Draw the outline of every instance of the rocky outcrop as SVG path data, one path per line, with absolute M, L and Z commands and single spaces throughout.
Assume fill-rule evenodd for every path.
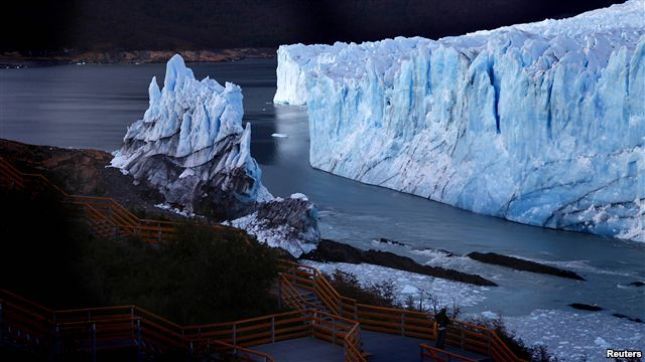
M 258 239 L 267 241 L 270 245 L 284 249 L 293 255 L 299 255 L 310 252 L 316 248 L 320 235 L 317 225 L 317 210 L 309 200 L 302 194 L 293 194 L 288 199 L 276 198 L 270 201 L 258 204 L 257 208 L 253 213 L 227 223 L 235 227 L 241 228 L 252 234 L 256 235 Z
M 139 216 L 147 218 L 171 218 L 179 216 L 153 206 L 163 201 L 163 197 L 157 190 L 143 184 L 133 185 L 131 177 L 124 175 L 116 169 L 107 166 L 112 158 L 110 154 L 104 151 L 88 149 L 74 149 L 35 145 L 31 145 L 9 140 L 0 140 L 0 155 L 21 171 L 36 174 L 41 174 L 69 194 L 99 196 L 113 198 Z
M 506 267 L 518 270 L 550 275 L 577 280 L 584 281 L 585 279 L 576 273 L 571 271 L 550 266 L 524 259 L 493 253 L 487 253 L 473 252 L 467 255 L 471 259 L 484 263 Z
M 412 259 L 407 257 L 397 255 L 393 253 L 376 250 L 361 250 L 348 245 L 329 240 L 324 239 L 319 242 L 317 249 L 309 253 L 302 256 L 303 258 L 322 262 L 341 262 L 354 264 L 365 263 L 378 265 L 391 268 L 430 276 L 455 281 L 482 286 L 497 286 L 497 284 L 478 275 L 466 273 L 451 269 L 419 264 Z

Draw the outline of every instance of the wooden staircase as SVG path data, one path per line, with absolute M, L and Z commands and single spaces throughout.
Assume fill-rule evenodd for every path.
M 396 308 L 382 307 L 358 303 L 355 299 L 341 296 L 321 272 L 314 268 L 289 261 L 281 260 L 281 290 L 288 290 L 286 300 L 293 300 L 300 304 L 325 309 L 329 313 L 356 321 L 360 329 L 375 332 L 428 340 L 436 340 L 438 333 L 432 313 L 413 311 Z M 455 320 L 449 326 L 447 336 L 447 345 L 455 349 L 490 357 L 493 361 L 512 362 L 525 362 L 514 354 L 493 330 L 466 322 Z M 474 359 L 462 353 L 442 351 L 427 344 L 419 344 L 421 360 L 448 361 L 461 361 L 470 362 Z M 356 343 L 359 361 L 366 360 L 368 355 L 361 350 L 360 338 Z M 295 308 L 297 304 L 290 304 Z
M 22 172 L 5 159 L 0 156 L 0 186 L 9 190 L 50 190 L 62 198 L 63 202 L 72 205 L 82 212 L 86 221 L 94 235 L 101 238 L 109 238 L 138 237 L 149 243 L 156 243 L 173 238 L 178 224 L 172 221 L 145 219 L 139 218 L 118 202 L 112 198 L 69 194 L 42 175 Z M 215 230 L 227 230 L 233 232 L 245 233 L 241 230 L 216 224 L 210 226 Z
M 220 359 L 231 356 L 243 361 L 274 361 L 270 355 L 247 348 L 251 346 L 310 336 L 344 347 L 346 362 L 366 362 L 369 356 L 361 347 L 360 330 L 434 340 L 437 334 L 432 315 L 420 312 L 362 304 L 353 299 L 340 295 L 321 272 L 314 268 L 281 259 L 278 285 L 280 301 L 295 311 L 230 322 L 185 326 L 181 326 L 134 305 L 55 311 L 6 290 L 0 289 L 0 345 L 11 346 L 59 357 L 68 353 L 87 353 L 95 360 L 97 352 L 107 350 L 134 349 L 138 360 L 175 350 L 187 358 Z M 41 175 L 21 172 L 0 156 L 0 186 L 10 190 L 47 189 L 58 193 L 65 201 L 79 209 L 96 235 L 108 238 L 136 236 L 153 244 L 173 236 L 177 223 L 139 218 L 111 198 L 70 195 Z M 515 356 L 494 331 L 465 322 L 453 321 L 448 331 L 447 344 L 462 350 L 480 353 L 502 362 L 525 362 Z M 441 361 L 473 361 L 468 357 L 454 353 L 446 353 L 426 344 L 420 344 L 420 358 Z M 218 230 L 224 226 L 212 226 Z

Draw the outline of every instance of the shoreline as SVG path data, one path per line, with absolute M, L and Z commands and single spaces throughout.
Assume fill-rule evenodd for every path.
M 174 50 L 140 50 L 118 51 L 93 51 L 71 50 L 57 51 L 48 53 L 34 54 L 30 52 L 0 52 L 0 68 L 17 68 L 74 64 L 148 64 L 165 63 L 175 54 L 181 54 L 186 62 L 216 63 L 230 61 L 237 61 L 247 59 L 270 59 L 276 57 L 276 48 L 226 48 L 228 49 Z
M 490 286 L 475 285 L 420 273 L 417 267 L 401 267 L 403 258 L 392 253 L 361 251 L 345 245 L 334 245 L 327 249 L 329 255 L 336 256 L 338 260 L 301 260 L 304 264 L 314 266 L 327 273 L 337 269 L 352 272 L 364 283 L 391 278 L 396 282 L 399 298 L 410 295 L 416 298 L 433 295 L 440 297 L 442 304 L 457 303 L 470 309 L 475 308 L 478 312 L 468 311 L 469 315 L 485 317 L 499 312 L 487 305 L 486 299 L 494 297 L 487 292 L 492 290 Z M 642 328 L 642 323 L 623 315 L 616 315 L 617 311 L 609 308 L 593 311 L 571 309 L 563 304 L 561 308 L 553 309 L 547 308 L 537 309 L 527 314 L 509 315 L 504 318 L 520 337 L 531 344 L 546 344 L 560 356 L 565 356 L 566 349 L 553 341 L 563 341 L 579 350 L 580 354 L 594 360 L 604 344 L 627 346 L 639 342 L 631 336 Z M 101 191 L 108 196 L 115 197 L 132 207 L 141 207 L 149 197 L 160 197 L 139 186 L 132 185 L 128 178 L 115 169 L 103 167 L 110 155 L 104 152 L 84 149 L 68 149 L 46 146 L 37 146 L 4 140 L 4 153 L 30 171 L 49 173 L 75 191 L 90 193 Z M 616 336 L 606 333 L 595 333 L 590 336 L 587 331 L 597 329 L 603 324 L 627 331 Z M 161 213 L 166 217 L 179 217 L 154 208 L 139 210 L 149 215 Z M 545 325 L 539 333 L 532 330 L 536 319 L 544 321 Z M 384 239 L 379 242 L 400 246 L 407 246 L 403 241 Z M 449 251 L 436 249 L 436 251 L 451 257 L 459 257 Z M 128 190 L 118 190 L 120 185 Z M 639 287 L 638 282 L 634 282 L 634 287 Z M 91 185 L 87 180 L 95 180 Z M 106 182 L 99 182 L 103 177 Z

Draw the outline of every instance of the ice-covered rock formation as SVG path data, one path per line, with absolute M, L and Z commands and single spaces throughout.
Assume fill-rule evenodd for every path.
M 221 220 L 232 220 L 256 213 L 270 204 L 276 213 L 264 217 L 264 233 L 271 232 L 273 240 L 264 240 L 259 233 L 258 238 L 272 243 L 282 235 L 286 241 L 277 246 L 289 245 L 291 251 L 302 249 L 302 245 L 315 243 L 319 238 L 313 205 L 308 201 L 298 209 L 283 200 L 275 199 L 261 183 L 261 170 L 250 154 L 251 131 L 249 123 L 242 127 L 243 108 L 241 88 L 229 82 L 223 86 L 213 79 L 197 80 L 179 55 L 175 55 L 167 63 L 163 90 L 159 89 L 156 79 L 152 79 L 149 88 L 149 107 L 142 118 L 128 128 L 123 145 L 115 154 L 112 165 L 133 176 L 136 182 L 144 182 L 161 191 L 168 204 L 180 206 L 186 211 L 212 215 Z M 304 227 L 296 237 L 293 231 L 281 234 L 282 222 Z M 294 220 L 289 220 L 283 215 L 290 215 Z M 300 222 L 309 217 L 308 223 Z M 304 246 L 305 251 L 311 248 Z
M 310 162 L 314 167 L 356 180 L 408 192 L 484 214 L 493 215 L 528 224 L 645 240 L 645 43 L 644 0 L 635 0 L 561 20 L 550 20 L 434 40 L 419 38 L 399 38 L 361 44 L 303 45 L 281 46 L 278 52 L 278 89 L 275 102 L 308 105 L 311 143 Z
M 317 211 L 309 201 L 307 197 L 302 194 L 293 194 L 288 199 L 276 198 L 271 201 L 259 204 L 257 210 L 253 213 L 227 223 L 235 227 L 244 229 L 273 246 L 283 248 L 295 256 L 312 251 L 315 247 L 316 243 L 303 243 L 302 240 L 320 240 L 320 234 L 316 224 L 317 216 Z

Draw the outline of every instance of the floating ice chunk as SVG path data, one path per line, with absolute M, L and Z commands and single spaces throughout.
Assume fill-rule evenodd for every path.
M 419 293 L 419 289 L 418 288 L 411 285 L 406 285 L 401 289 L 400 293 L 403 294 L 415 294 Z
M 493 320 L 499 318 L 499 316 L 498 314 L 491 311 L 485 311 L 481 313 L 481 316 L 487 319 L 489 319 Z
M 297 199 L 305 201 L 307 201 L 309 200 L 307 196 L 301 193 L 295 193 L 289 196 L 291 197 L 289 198 L 293 199 Z
M 595 344 L 600 347 L 605 348 L 609 348 L 610 346 L 610 344 L 604 339 L 600 337 L 597 337 L 594 341 Z

